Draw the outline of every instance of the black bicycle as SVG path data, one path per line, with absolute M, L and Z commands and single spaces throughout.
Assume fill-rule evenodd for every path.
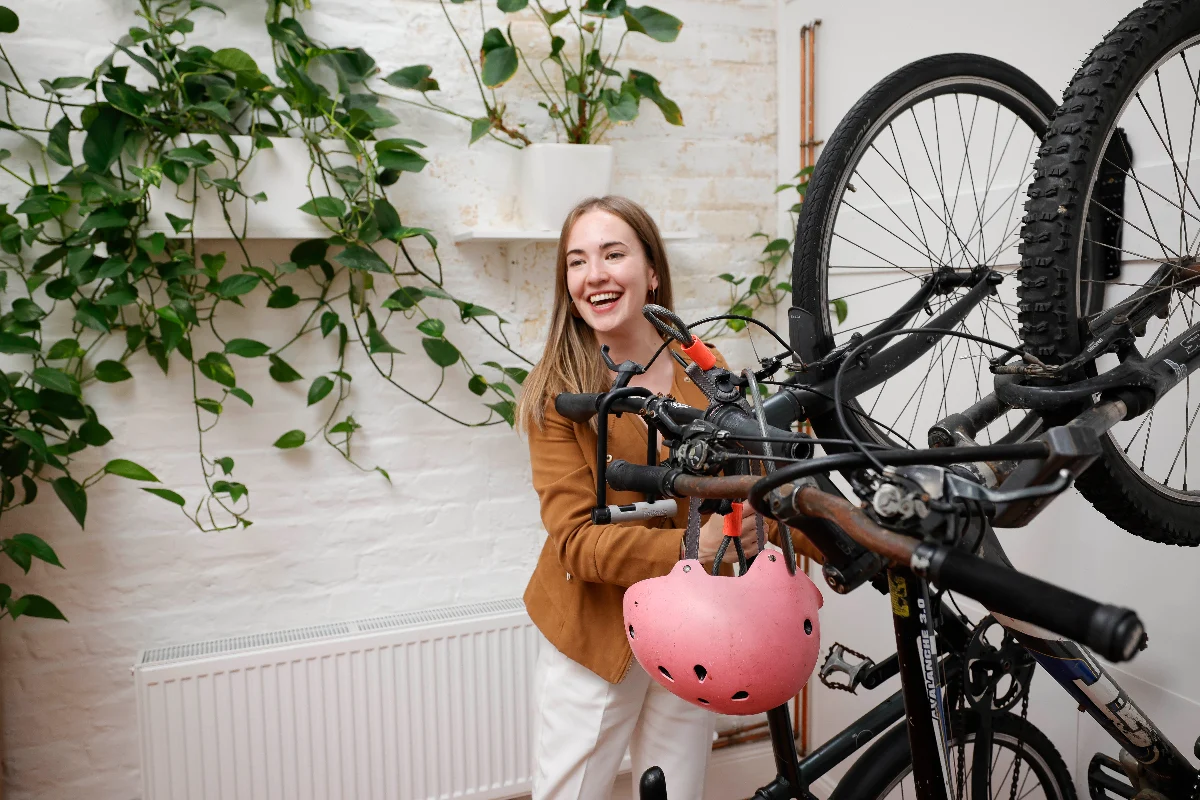
M 672 497 L 748 498 L 756 509 L 807 533 L 824 554 L 826 579 L 837 592 L 872 583 L 890 593 L 897 643 L 895 662 L 850 662 L 841 651 L 825 668 L 857 687 L 897 669 L 903 689 L 801 761 L 796 753 L 786 706 L 769 713 L 779 775 L 757 797 L 807 797 L 811 781 L 876 738 L 839 785 L 836 798 L 917 797 L 1075 796 L 1063 762 L 1046 737 L 1023 719 L 1032 659 L 1065 688 L 1123 749 L 1120 761 L 1096 755 L 1088 775 L 1092 797 L 1197 798 L 1197 771 L 1104 670 L 1087 648 L 1115 662 L 1131 659 L 1146 640 L 1137 616 L 1019 573 L 1007 562 L 993 529 L 1025 525 L 1072 482 L 1108 517 L 1137 535 L 1172 544 L 1200 544 L 1200 493 L 1189 487 L 1190 434 L 1200 403 L 1191 400 L 1190 375 L 1200 352 L 1200 325 L 1194 321 L 1200 206 L 1189 183 L 1200 76 L 1187 59 L 1200 39 L 1200 3 L 1149 2 L 1125 19 L 1083 64 L 1057 109 L 1028 78 L 998 62 L 961 55 L 930 58 L 894 73 L 858 103 L 831 137 L 812 177 L 798 233 L 788 342 L 756 370 L 695 376 L 709 389 L 710 407 L 703 413 L 627 386 L 640 365 L 621 364 L 614 390 L 603 395 L 563 395 L 557 407 L 573 419 L 638 412 L 671 449 L 664 465 L 611 464 L 608 485 L 648 493 L 639 507 L 608 508 L 598 487 L 597 520 L 660 513 Z M 946 591 L 976 599 L 992 614 L 970 629 L 945 604 Z M 690 345 L 689 329 L 663 309 L 646 309 L 664 332 Z M 827 310 L 838 295 L 852 298 L 849 324 L 838 331 Z M 748 457 L 774 470 L 765 478 L 744 474 Z M 816 440 L 791 432 L 795 420 L 811 419 Z M 849 504 L 828 477 L 835 474 L 864 507 Z M 646 775 L 646 797 L 661 796 L 661 775 Z M 1031 176 L 1024 217 L 1016 199 Z M 932 447 L 920 450 L 910 443 L 921 432 Z M 878 735 L 903 715 L 909 723 Z M 760 403 L 762 384 L 778 390 Z

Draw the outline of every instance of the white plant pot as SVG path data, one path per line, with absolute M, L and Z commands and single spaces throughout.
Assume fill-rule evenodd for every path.
M 558 231 L 567 215 L 584 198 L 604 196 L 610 192 L 614 159 L 612 147 L 607 145 L 551 144 L 533 144 L 523 149 L 519 168 L 518 209 L 523 227 L 532 231 Z
M 192 216 L 190 197 L 193 185 L 191 176 L 181 187 L 164 178 L 161 188 L 150 190 L 151 212 L 144 230 L 164 232 L 168 237 L 181 238 L 194 234 L 197 238 L 232 238 L 230 228 L 246 238 L 323 238 L 331 234 L 320 218 L 298 210 L 312 195 L 308 183 L 311 170 L 318 196 L 326 193 L 319 183 L 319 173 L 312 164 L 307 146 L 299 138 L 271 138 L 273 147 L 258 150 L 246 165 L 244 160 L 251 149 L 251 139 L 246 136 L 233 136 L 245 168 L 239 178 L 240 184 L 248 194 L 265 193 L 268 200 L 256 203 L 238 195 L 226 204 L 231 220 L 226 223 L 216 189 L 200 188 L 195 204 L 195 219 L 191 230 L 176 235 L 165 214 L 188 218 Z M 235 167 L 225 144 L 215 135 L 195 134 L 191 140 L 208 140 L 218 161 L 205 169 L 213 178 L 233 177 Z M 351 162 L 349 155 L 330 152 L 330 156 L 335 166 Z M 330 151 L 345 149 L 342 143 L 332 140 L 328 146 Z M 187 141 L 181 138 L 177 146 L 187 146 Z

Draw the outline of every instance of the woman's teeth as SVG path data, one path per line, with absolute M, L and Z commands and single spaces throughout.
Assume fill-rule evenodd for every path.
M 608 293 L 602 293 L 594 295 L 589 298 L 589 302 L 595 307 L 603 307 L 609 305 L 619 299 L 621 293 L 612 292 Z

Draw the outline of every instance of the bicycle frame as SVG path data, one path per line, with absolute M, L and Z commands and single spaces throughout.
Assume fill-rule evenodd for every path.
M 1035 387 L 1006 383 L 997 384 L 996 394 L 1000 402 L 994 414 L 1006 406 L 1042 411 L 1066 407 L 1103 392 L 1119 395 L 1134 414 L 1142 413 L 1186 377 L 1200 357 L 1200 321 L 1176 336 L 1148 360 L 1129 352 L 1121 365 L 1098 376 L 1060 385 Z M 953 329 L 990 293 L 1002 277 L 994 271 L 980 268 L 973 270 L 945 269 L 923 278 L 921 288 L 893 314 L 873 328 L 864 339 L 898 330 L 910 322 L 934 293 L 951 286 L 967 288 L 967 292 L 926 324 L 928 328 Z M 811 350 L 798 352 L 805 369 L 788 381 L 791 385 L 763 403 L 769 424 L 784 426 L 793 421 L 831 412 L 835 369 L 853 345 L 847 342 L 821 357 Z M 1164 263 L 1146 284 L 1118 307 L 1098 316 L 1091 324 L 1093 341 L 1083 353 L 1056 372 L 1076 369 L 1099 356 L 1124 332 L 1145 323 L 1156 312 L 1162 294 L 1180 287 L 1195 288 L 1200 276 L 1188 271 L 1183 281 L 1172 283 L 1181 267 Z M 910 336 L 875 353 L 864 363 L 848 364 L 843 375 L 845 395 L 852 397 L 872 389 L 913 364 L 935 346 L 940 337 L 934 335 Z M 817 319 L 795 306 L 789 311 L 790 341 L 811 344 L 821 334 Z

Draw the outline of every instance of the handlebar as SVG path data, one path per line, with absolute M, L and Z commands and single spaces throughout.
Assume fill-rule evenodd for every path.
M 878 554 L 894 565 L 907 567 L 941 587 L 974 599 L 992 611 L 1033 624 L 1081 643 L 1113 662 L 1129 661 L 1143 645 L 1146 631 L 1134 610 L 1098 602 L 1013 569 L 949 547 L 925 542 L 889 531 L 876 524 L 859 508 L 848 501 L 811 486 L 785 485 L 771 492 L 766 501 L 772 516 L 803 531 L 806 517 L 829 520 L 867 550 Z M 693 496 L 709 498 L 738 499 L 756 494 L 750 489 L 761 480 L 750 476 L 716 477 L 691 476 L 667 467 L 646 467 L 614 461 L 609 472 L 614 488 L 645 490 L 646 486 L 670 496 Z

